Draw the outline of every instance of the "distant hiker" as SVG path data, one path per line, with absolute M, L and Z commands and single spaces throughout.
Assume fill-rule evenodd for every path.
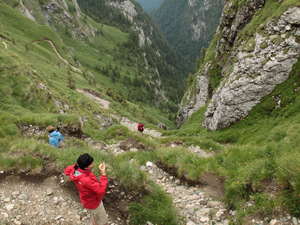
M 139 122 L 137 130 L 141 132 L 145 131 L 144 130 L 144 126 L 141 122 L 140 124 Z
M 56 131 L 54 127 L 50 125 L 46 128 L 49 133 L 48 138 L 49 136 L 49 141 L 50 145 L 55 147 L 56 148 L 60 147 L 64 147 L 65 144 L 64 141 L 63 135 L 58 131 Z
M 93 225 L 104 225 L 108 224 L 108 217 L 104 208 L 102 201 L 102 197 L 105 195 L 107 186 L 107 178 L 105 172 L 105 164 L 103 163 L 99 164 L 99 169 L 102 175 L 99 182 L 96 177 L 92 172 L 94 165 L 94 160 L 89 154 L 85 153 L 85 154 L 79 156 L 77 160 L 77 164 L 67 167 L 64 172 L 68 177 L 69 175 L 71 180 L 75 183 L 79 192 L 80 199 L 84 207 L 90 211 L 92 216 L 92 221 Z

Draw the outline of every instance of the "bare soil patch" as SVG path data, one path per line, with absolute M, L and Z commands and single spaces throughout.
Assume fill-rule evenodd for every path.
M 134 138 L 133 137 L 129 137 L 128 139 L 120 143 L 120 148 L 125 151 L 129 150 L 133 148 L 140 150 L 142 150 L 146 149 L 146 146 L 145 145 Z

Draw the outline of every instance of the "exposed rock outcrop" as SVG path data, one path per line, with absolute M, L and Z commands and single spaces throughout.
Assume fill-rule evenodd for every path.
M 265 0 L 256 0 L 248 2 L 237 10 L 231 1 L 226 1 L 220 25 L 217 30 L 217 42 L 214 62 L 207 63 L 197 77 L 198 81 L 195 86 L 197 91 L 193 93 L 191 88 L 187 93 L 181 103 L 177 118 L 177 126 L 180 127 L 190 115 L 204 105 L 210 97 L 211 100 L 204 115 L 202 126 L 212 131 L 228 127 L 248 115 L 252 108 L 260 102 L 264 96 L 272 92 L 277 85 L 287 80 L 294 64 L 298 61 L 300 52 L 300 45 L 299 41 L 300 30 L 299 26 L 300 22 L 300 7 L 292 7 L 287 10 L 277 19 L 272 19 L 265 24 L 261 24 L 259 29 L 252 36 L 248 34 L 241 40 L 239 34 L 251 20 L 254 14 L 264 6 Z M 209 91 L 203 91 L 208 89 L 210 85 L 208 70 L 212 67 L 211 64 L 218 65 L 221 69 L 220 75 L 221 79 L 218 88 L 214 90 L 213 96 L 209 95 Z M 202 79 L 203 76 L 208 79 Z
M 259 103 L 263 97 L 272 92 L 277 85 L 287 80 L 294 64 L 297 62 L 300 52 L 300 45 L 296 40 L 296 36 L 300 31 L 299 27 L 300 21 L 300 8 L 294 7 L 285 12 L 280 18 L 274 27 L 271 22 L 267 24 L 266 31 L 262 34 L 255 33 L 254 51 L 249 52 L 244 50 L 242 45 L 237 55 L 239 59 L 233 65 L 233 70 L 217 90 L 210 103 L 204 116 L 203 126 L 212 131 L 230 126 L 247 115 L 251 111 L 252 107 Z
M 97 29 L 88 24 L 82 22 L 81 19 L 82 14 L 79 6 L 76 0 L 72 0 L 72 4 L 67 4 L 66 0 L 57 1 L 51 0 L 44 3 L 37 1 L 21 1 L 17 9 L 30 19 L 42 24 L 47 24 L 55 30 L 57 30 L 57 27 L 55 27 L 58 23 L 60 27 L 65 27 L 65 32 L 72 36 L 75 39 L 84 38 L 88 38 L 91 40 L 95 35 Z M 76 21 L 77 26 L 73 26 Z M 72 6 L 72 9 L 69 7 Z
M 235 11 L 232 1 L 226 0 L 226 4 L 221 19 L 220 24 L 217 30 L 217 35 L 221 35 L 221 39 L 218 41 L 216 51 L 216 56 L 221 55 L 226 51 L 229 51 L 234 44 L 238 33 L 250 22 L 254 13 L 264 6 L 266 0 L 258 0 L 250 1 L 243 6 L 239 9 Z
M 184 105 L 183 104 L 183 100 L 181 103 L 180 108 L 177 115 L 177 128 L 179 128 L 188 118 L 190 116 L 196 111 L 206 104 L 208 98 L 210 98 L 212 94 L 210 84 L 208 72 L 207 72 L 210 67 L 210 64 L 207 64 L 204 69 L 203 73 L 201 76 L 197 76 L 196 86 L 196 90 L 194 94 L 192 89 L 191 89 L 187 92 L 186 97 L 187 102 L 188 100 L 188 104 Z

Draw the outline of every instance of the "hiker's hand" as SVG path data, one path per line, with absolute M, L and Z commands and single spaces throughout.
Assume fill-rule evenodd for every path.
M 105 175 L 105 164 L 103 161 L 99 166 L 99 170 L 100 170 L 102 175 Z

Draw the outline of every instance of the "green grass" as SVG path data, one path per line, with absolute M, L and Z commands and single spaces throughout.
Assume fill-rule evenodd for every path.
M 131 90 L 125 88 L 119 80 L 113 81 L 101 71 L 96 70 L 96 66 L 103 67 L 110 64 L 113 68 L 118 65 L 122 76 L 135 77 L 136 68 L 131 59 L 121 57 L 122 44 L 127 41 L 129 35 L 115 28 L 98 24 L 87 17 L 88 22 L 101 31 L 103 36 L 97 36 L 90 42 L 83 43 L 64 35 L 61 41 L 59 36 L 48 27 L 39 25 L 4 4 L 0 3 L 1 34 L 8 45 L 8 49 L 0 48 L 0 170 L 13 170 L 19 173 L 23 171 L 34 174 L 40 173 L 46 163 L 52 162 L 58 171 L 62 171 L 67 166 L 75 163 L 79 155 L 86 152 L 92 154 L 96 163 L 104 161 L 108 164 L 108 176 L 120 180 L 123 189 L 129 192 L 135 190 L 148 191 L 140 203 L 131 203 L 130 209 L 132 224 L 143 224 L 147 221 L 157 224 L 178 224 L 178 220 L 170 198 L 163 191 L 150 181 L 148 176 L 139 169 L 148 161 L 164 163 L 175 168 L 179 177 L 185 177 L 192 180 L 198 180 L 205 172 L 213 172 L 219 177 L 225 178 L 225 200 L 229 209 L 236 209 L 238 213 L 238 223 L 242 224 L 245 218 L 250 215 L 260 215 L 267 216 L 279 211 L 286 211 L 294 216 L 300 216 L 300 154 L 300 114 L 299 76 L 300 66 L 299 61 L 294 66 L 288 80 L 279 85 L 256 106 L 252 110 L 248 116 L 229 128 L 213 132 L 206 131 L 201 125 L 207 104 L 197 111 L 176 131 L 174 122 L 167 119 L 168 115 L 149 105 L 139 105 L 128 101 L 123 105 L 105 92 L 107 86 L 111 87 L 115 95 L 118 91 L 126 98 Z M 82 140 L 75 138 L 66 138 L 67 148 L 62 151 L 49 147 L 46 133 L 33 137 L 22 136 L 19 125 L 34 125 L 44 128 L 50 124 L 54 126 L 60 123 L 69 124 L 80 127 L 80 117 L 88 120 L 81 126 L 84 135 L 108 144 L 126 140 L 130 136 L 146 145 L 146 151 L 130 152 L 116 156 L 105 152 L 93 149 Z M 282 3 L 274 0 L 268 0 L 264 8 L 256 13 L 253 20 L 240 34 L 239 38 L 250 37 L 249 33 L 259 31 L 259 24 L 264 24 L 271 18 L 276 18 L 291 5 L 299 5 L 298 1 L 287 0 Z M 164 138 L 149 138 L 145 135 L 141 136 L 121 125 L 116 124 L 101 131 L 102 120 L 96 119 L 95 115 L 108 116 L 114 114 L 126 117 L 136 122 L 143 121 L 147 127 L 163 132 Z M 72 76 L 76 88 L 93 90 L 111 102 L 110 109 L 103 109 L 87 97 L 68 86 L 68 76 Z M 214 59 L 217 37 L 215 37 L 206 55 L 205 62 L 213 61 L 213 69 L 209 71 L 211 78 L 211 85 L 215 90 L 219 85 L 221 80 L 219 68 L 214 63 Z M 60 60 L 47 42 L 34 42 L 45 37 L 53 41 L 59 53 L 73 65 L 76 65 L 76 57 L 82 66 L 77 65 L 84 73 L 76 72 Z M 267 180 L 276 180 L 279 185 L 278 194 L 271 198 L 264 192 L 263 182 Z M 202 158 L 194 155 L 188 149 L 190 145 L 200 146 L 202 150 L 215 154 L 215 158 Z M 165 144 L 178 140 L 183 141 L 183 146 L 175 148 L 166 148 Z M 243 211 L 243 205 L 251 199 L 256 201 L 255 206 Z M 61 108 L 67 114 L 60 114 L 55 104 L 58 102 L 69 106 Z M 168 130 L 164 131 L 156 128 L 159 121 L 167 124 Z M 280 96 L 281 102 L 280 108 L 272 96 Z M 42 83 L 47 89 L 37 87 Z M 97 177 L 100 172 L 95 170 Z M 10 0 L 11 5 L 16 4 Z M 250 38 L 249 43 L 254 41 Z
M 134 224 L 144 224 L 148 222 L 146 221 L 151 221 L 151 223 L 156 224 L 167 224 L 174 225 L 178 224 L 178 220 L 174 208 L 172 204 L 172 199 L 168 196 L 167 196 L 165 192 L 158 188 L 154 184 L 149 191 L 150 195 L 143 198 L 141 203 L 131 203 L 129 211 L 131 212 L 132 218 L 131 222 Z

